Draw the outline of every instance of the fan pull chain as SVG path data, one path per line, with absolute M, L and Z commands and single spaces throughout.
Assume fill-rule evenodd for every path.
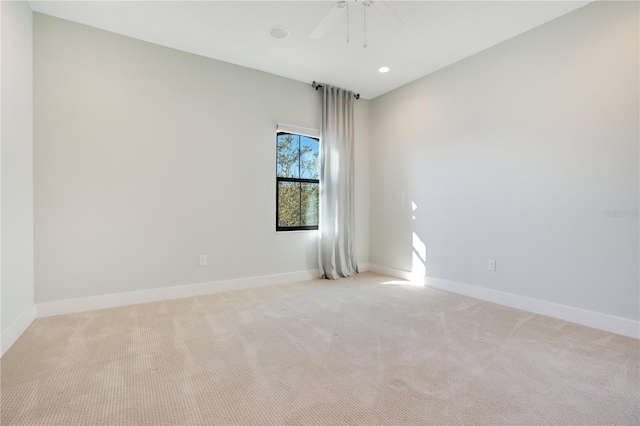
M 364 43 L 363 47 L 366 48 L 367 46 L 367 35 L 366 22 L 367 22 L 366 18 L 366 14 L 367 6 L 365 2 L 363 10 L 364 22 Z
M 349 43 L 349 0 L 346 0 L 346 4 L 347 20 L 347 43 Z
M 366 48 L 367 46 L 367 8 L 370 6 L 371 2 L 370 0 L 363 2 L 363 6 L 364 26 L 364 43 L 363 47 Z

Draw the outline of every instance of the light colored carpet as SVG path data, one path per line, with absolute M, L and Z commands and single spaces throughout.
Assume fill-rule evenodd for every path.
M 640 424 L 640 341 L 428 288 L 383 283 L 394 279 L 368 273 L 333 282 L 321 280 L 40 319 L 36 320 L 1 360 L 1 425 L 34 424 L 81 425 L 162 424 L 235 425 L 454 424 Z

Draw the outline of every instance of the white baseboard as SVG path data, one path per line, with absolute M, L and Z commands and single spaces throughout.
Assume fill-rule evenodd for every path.
M 20 316 L 2 335 L 0 339 L 1 356 L 10 348 L 36 317 L 38 318 L 143 303 L 261 287 L 315 279 L 319 277 L 319 270 L 311 270 L 288 273 L 195 284 L 146 290 L 42 303 L 35 305 Z M 359 272 L 369 271 L 402 279 L 414 281 L 418 279 L 423 283 L 431 287 L 555 318 L 635 338 L 640 338 L 640 323 L 635 321 L 554 303 L 498 291 L 454 281 L 430 277 L 416 277 L 410 272 L 369 263 L 358 264 Z
M 0 337 L 0 357 L 4 355 L 7 351 L 18 339 L 25 331 L 34 320 L 36 317 L 36 307 L 35 305 L 28 309 L 14 321 Z
M 412 273 L 407 271 L 401 270 L 371 263 L 369 270 L 372 272 L 397 278 L 410 281 L 414 278 Z
M 547 316 L 582 325 L 638 339 L 640 338 L 640 322 L 555 303 L 499 291 L 464 283 L 432 277 L 416 277 L 410 272 L 374 264 L 370 264 L 370 271 L 410 281 L 421 280 L 425 285 L 442 290 L 530 312 Z
M 144 303 L 231 291 L 240 290 L 315 279 L 319 277 L 319 270 L 296 272 L 237 279 L 153 289 L 81 298 L 39 303 L 36 310 L 38 318 L 73 313 Z

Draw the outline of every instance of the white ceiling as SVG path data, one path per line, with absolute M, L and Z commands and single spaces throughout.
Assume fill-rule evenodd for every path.
M 306 82 L 316 81 L 328 83 L 360 93 L 363 98 L 371 99 L 578 8 L 590 1 L 385 1 L 404 22 L 403 26 L 391 24 L 375 7 L 368 8 L 367 47 L 363 48 L 363 1 L 350 1 L 350 44 L 346 42 L 347 19 L 344 13 L 332 29 L 320 40 L 309 37 L 314 28 L 335 2 L 329 1 L 30 1 L 33 11 L 77 22 L 131 37 Z M 282 40 L 271 38 L 268 31 L 276 25 L 290 30 L 290 36 Z M 382 66 L 390 66 L 391 72 L 380 74 L 377 70 Z

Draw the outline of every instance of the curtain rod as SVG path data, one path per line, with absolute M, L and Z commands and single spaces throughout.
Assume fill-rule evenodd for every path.
M 323 84 L 313 81 L 312 86 L 315 90 L 317 90 L 323 87 Z M 355 99 L 359 99 L 360 98 L 360 94 L 351 92 L 355 98 Z

